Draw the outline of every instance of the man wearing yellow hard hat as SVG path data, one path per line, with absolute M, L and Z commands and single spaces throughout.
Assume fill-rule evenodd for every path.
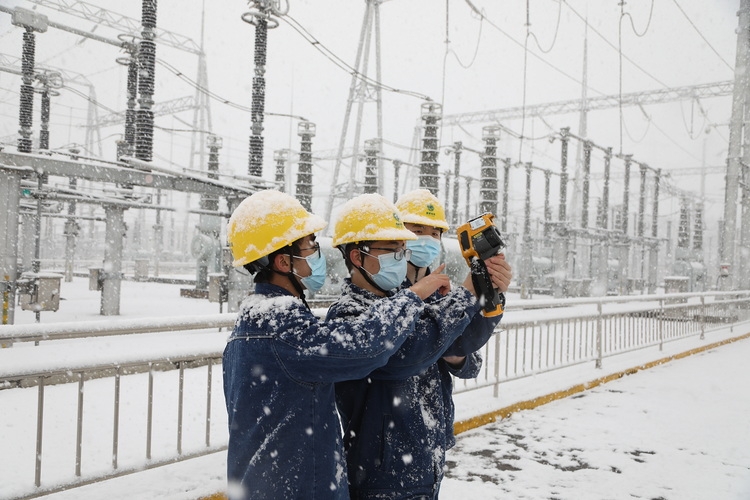
M 422 299 L 431 296 L 444 282 L 439 278 L 422 282 L 373 305 L 362 315 L 349 321 L 321 321 L 311 313 L 304 299 L 304 290 L 319 290 L 325 277 L 325 260 L 313 234 L 326 226 L 322 219 L 306 211 L 295 198 L 276 191 L 261 191 L 245 199 L 231 216 L 228 226 L 228 240 L 233 252 L 235 267 L 242 266 L 255 275 L 255 293 L 244 301 L 223 356 L 224 389 L 230 427 L 227 463 L 229 499 L 272 498 L 348 499 L 346 468 L 334 395 L 334 382 L 364 376 L 385 363 L 413 331 L 415 320 L 425 307 Z
M 483 318 L 470 275 L 462 286 L 447 293 L 447 287 L 428 298 L 411 336 L 383 367 L 377 369 L 364 378 L 336 383 L 336 401 L 342 419 L 351 497 L 388 499 L 437 498 L 445 464 L 445 451 L 453 445 L 453 411 L 451 375 L 473 379 L 478 373 L 482 359 L 473 353 L 486 342 L 500 318 Z M 342 286 L 343 298 L 329 309 L 328 318 L 356 318 L 382 295 L 366 280 L 368 255 L 375 249 L 386 247 L 367 223 L 378 217 L 375 213 L 368 219 L 365 197 L 378 195 L 364 195 L 348 202 L 338 220 L 334 245 L 343 248 L 352 277 Z M 389 293 L 433 277 L 444 269 L 444 264 L 431 273 L 427 267 L 438 256 L 442 231 L 448 228 L 442 205 L 428 190 L 418 190 L 403 196 L 396 204 L 401 222 L 415 236 L 402 238 L 407 242 L 395 252 L 403 252 L 398 278 L 388 281 Z M 510 267 L 499 263 L 493 257 L 486 264 L 494 283 L 504 292 L 510 280 Z M 395 239 L 392 235 L 385 233 L 381 239 Z

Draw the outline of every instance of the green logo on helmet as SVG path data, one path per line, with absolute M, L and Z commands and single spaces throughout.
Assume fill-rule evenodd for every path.
M 426 207 L 427 211 L 426 215 L 436 216 L 435 215 L 435 208 L 433 204 L 432 203 L 428 203 Z
M 394 219 L 396 222 L 396 227 L 399 228 L 399 229 L 404 227 L 400 219 L 399 215 L 395 212 L 393 214 Z

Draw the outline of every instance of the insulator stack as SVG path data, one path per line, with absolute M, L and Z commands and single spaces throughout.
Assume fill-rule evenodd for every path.
M 311 211 L 312 195 L 312 138 L 316 133 L 316 124 L 305 121 L 298 124 L 298 134 L 301 138 L 300 153 L 300 157 L 298 167 L 298 171 L 295 196 L 306 210 Z
M 544 214 L 544 219 L 545 223 L 544 228 L 544 236 L 547 237 L 549 236 L 549 224 L 546 224 L 551 221 L 552 215 L 552 211 L 550 201 L 550 195 L 551 173 L 550 171 L 545 170 L 544 174 L 545 178 L 545 191 Z
M 207 167 L 208 171 L 208 177 L 211 179 L 219 179 L 219 151 L 222 147 L 223 143 L 222 138 L 214 135 L 209 135 L 207 138 L 207 143 L 209 150 L 209 154 Z M 204 194 L 201 197 L 201 208 L 205 210 L 218 211 L 219 207 L 219 200 L 218 196 Z
M 613 229 L 617 231 L 622 231 L 622 213 L 620 209 L 616 209 L 614 213 L 614 222 L 613 220 L 614 225 Z
M 420 170 L 420 188 L 428 189 L 433 195 L 437 196 L 438 192 L 438 156 L 439 152 L 438 145 L 438 135 L 439 127 L 438 123 L 442 116 L 442 105 L 435 103 L 426 103 L 421 105 L 422 119 L 425 123 L 421 155 Z
M 49 150 L 49 130 L 50 108 L 50 94 L 48 90 L 42 92 L 41 109 L 41 125 L 39 145 L 39 149 L 44 150 Z
M 523 234 L 524 236 L 524 240 L 531 238 L 531 191 L 532 169 L 532 163 L 528 162 L 525 164 L 526 174 L 526 191 L 525 200 L 524 223 L 524 229 Z
M 565 221 L 567 216 L 566 212 L 567 196 L 567 189 L 568 175 L 567 171 L 568 149 L 569 140 L 568 135 L 571 128 L 567 127 L 561 129 L 561 164 L 560 187 L 560 196 L 558 214 L 559 221 Z
M 589 220 L 589 194 L 590 174 L 590 170 L 592 146 L 590 142 L 586 141 L 583 145 L 584 155 L 584 162 L 583 166 L 584 170 L 583 177 L 582 202 L 583 202 L 581 214 L 581 228 L 588 228 Z
M 364 193 L 369 194 L 378 193 L 377 161 L 377 157 L 380 151 L 380 141 L 377 139 L 373 139 L 365 141 L 364 152 L 365 150 L 365 161 L 366 165 L 365 170 L 365 180 Z
M 632 160 L 632 155 L 626 155 L 624 163 L 624 187 L 623 202 L 621 226 L 623 234 L 627 235 L 628 230 L 629 204 L 629 197 L 630 189 L 629 191 L 630 179 L 630 168 Z
M 135 53 L 128 66 L 127 87 L 127 107 L 125 119 L 125 138 L 126 147 L 124 151 L 124 156 L 132 155 L 135 150 L 136 124 L 136 107 L 138 76 L 138 63 L 137 56 Z
M 695 216 L 693 238 L 693 250 L 702 250 L 703 236 L 703 228 L 702 215 L 703 209 L 700 207 L 695 209 Z
M 685 203 L 681 208 L 680 214 L 680 218 L 678 230 L 677 247 L 687 249 L 690 247 L 690 235 L 689 212 L 688 206 Z
M 290 155 L 290 151 L 285 149 L 286 150 L 276 150 L 274 153 L 274 159 L 276 163 L 275 182 L 278 184 L 276 189 L 282 192 L 285 192 L 286 176 L 286 168 Z
M 35 53 L 35 35 L 30 27 L 23 34 L 22 71 L 22 78 L 23 82 L 21 86 L 20 98 L 19 121 L 20 128 L 19 132 L 21 136 L 18 142 L 18 152 L 31 153 L 32 146 L 33 104 L 34 91 L 32 86 L 34 79 Z
M 138 56 L 138 77 L 137 85 L 140 96 L 138 100 L 140 107 L 136 113 L 136 121 L 135 154 L 136 158 L 146 161 L 152 161 L 154 127 L 153 100 L 155 76 L 156 45 L 154 41 L 155 35 L 154 30 L 156 26 L 156 0 L 143 0 L 142 7 L 142 40 L 139 45 Z
M 487 126 L 483 128 L 483 139 L 485 143 L 485 151 L 482 159 L 480 189 L 480 212 L 489 212 L 495 215 L 497 214 L 498 193 L 497 166 L 497 142 L 500 137 L 500 128 L 496 126 Z
M 255 46 L 254 51 L 255 75 L 253 79 L 253 91 L 251 109 L 251 135 L 249 143 L 249 155 L 248 174 L 255 176 L 262 176 L 263 149 L 264 143 L 262 135 L 265 99 L 265 73 L 268 21 L 264 18 L 260 17 L 255 20 Z
M 393 203 L 395 204 L 399 198 L 398 194 L 401 162 L 397 160 L 393 160 L 394 172 L 394 186 Z
M 452 216 L 451 223 L 455 230 L 458 226 L 459 212 L 458 208 L 459 200 L 459 188 L 461 165 L 461 154 L 462 142 L 458 141 L 454 143 L 454 175 L 453 198 Z M 446 201 L 448 194 L 446 190 Z

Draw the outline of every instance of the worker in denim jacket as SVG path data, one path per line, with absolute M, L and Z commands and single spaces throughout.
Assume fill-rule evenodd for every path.
M 313 234 L 326 226 L 322 219 L 307 212 L 294 198 L 276 191 L 261 191 L 244 200 L 232 215 L 228 227 L 228 238 L 237 266 L 243 266 L 255 275 L 255 293 L 244 301 L 223 356 L 224 390 L 228 415 L 229 439 L 227 463 L 229 499 L 348 499 L 347 476 L 340 431 L 341 426 L 335 407 L 333 382 L 364 376 L 385 363 L 413 331 L 415 320 L 425 307 L 422 300 L 449 283 L 447 279 L 439 277 L 379 301 L 356 318 L 349 320 L 322 321 L 312 314 L 305 301 L 304 290 L 318 290 L 325 279 L 326 264 Z M 393 216 L 390 227 L 414 238 Z
M 392 499 L 437 498 L 445 461 L 445 451 L 454 445 L 453 430 L 452 375 L 471 379 L 478 374 L 482 361 L 475 352 L 488 340 L 500 317 L 484 319 L 469 276 L 463 285 L 449 294 L 435 293 L 429 298 L 412 335 L 386 365 L 365 378 L 336 384 L 336 401 L 344 426 L 344 443 L 349 471 L 350 492 L 352 499 Z M 407 262 L 400 280 L 396 279 L 386 286 L 368 281 L 367 253 L 381 247 L 381 242 L 356 243 L 334 237 L 334 245 L 343 248 L 353 277 L 344 286 L 342 299 L 330 308 L 328 318 L 355 318 L 371 304 L 401 287 L 435 274 L 425 269 L 437 255 L 431 243 L 425 252 L 424 235 L 438 242 L 443 230 L 448 228 L 442 207 L 434 196 L 422 190 L 420 194 L 423 203 L 398 203 L 404 210 L 401 214 L 405 224 L 424 236 L 406 243 Z M 510 268 L 495 262 L 487 262 L 493 281 L 499 287 L 510 282 Z M 340 234 L 338 223 L 336 233 Z

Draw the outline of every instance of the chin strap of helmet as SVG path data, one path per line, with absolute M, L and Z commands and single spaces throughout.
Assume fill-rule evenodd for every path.
M 393 294 L 393 292 L 389 290 L 385 290 L 375 283 L 371 278 L 369 272 L 365 270 L 362 266 L 357 266 L 352 261 L 352 266 L 357 269 L 367 282 L 378 290 L 386 295 L 386 297 L 391 297 Z M 361 252 L 363 248 L 369 248 L 365 246 L 357 246 L 356 248 Z
M 271 271 L 277 274 L 285 277 L 289 279 L 295 289 L 299 294 L 300 299 L 308 310 L 310 310 L 310 307 L 306 300 L 304 289 L 299 281 L 293 271 L 293 258 L 294 260 L 293 252 L 293 248 L 290 244 L 288 253 L 290 260 L 290 272 L 286 273 L 276 270 L 270 267 Z

